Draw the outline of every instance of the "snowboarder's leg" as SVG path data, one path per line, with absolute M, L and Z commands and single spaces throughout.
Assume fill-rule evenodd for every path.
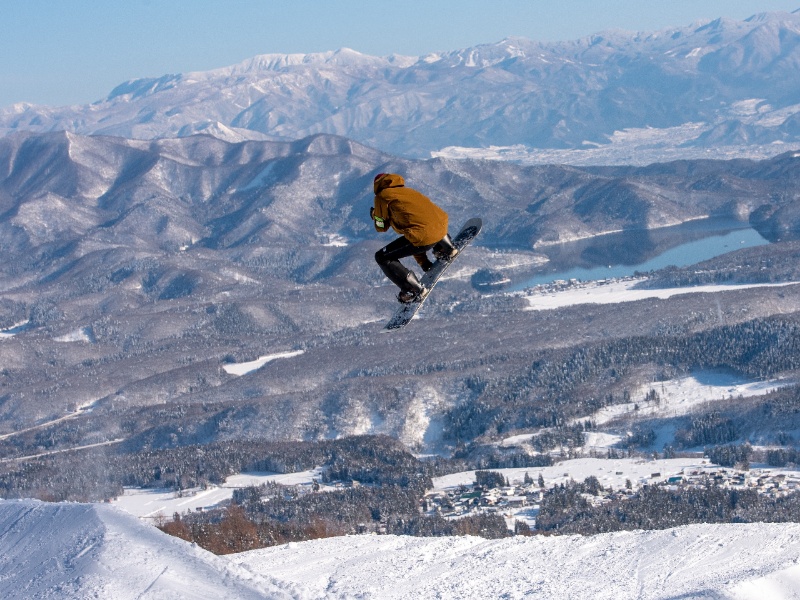
M 417 263 L 421 268 L 425 272 L 429 271 L 433 266 L 433 262 L 431 262 L 427 255 L 427 252 L 415 254 L 413 256 Z
M 406 292 L 405 296 L 415 296 L 425 290 L 415 274 L 401 263 L 400 259 L 426 252 L 431 247 L 414 247 L 406 238 L 400 237 L 375 253 L 375 259 L 386 276 L 401 289 L 401 293 Z

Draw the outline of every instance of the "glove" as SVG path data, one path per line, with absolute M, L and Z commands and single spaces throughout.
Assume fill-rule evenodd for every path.
M 376 227 L 380 229 L 385 229 L 386 225 L 385 226 L 385 221 L 383 218 L 374 216 L 374 207 L 370 207 L 370 216 L 371 218 L 374 222 Z

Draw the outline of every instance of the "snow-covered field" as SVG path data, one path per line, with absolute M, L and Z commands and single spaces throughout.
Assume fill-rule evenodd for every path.
M 507 468 L 493 470 L 501 473 L 512 483 L 522 483 L 526 472 L 535 480 L 541 473 L 548 488 L 573 480 L 582 481 L 590 476 L 596 476 L 603 487 L 623 488 L 627 479 L 636 484 L 666 481 L 669 477 L 687 471 L 707 469 L 710 465 L 707 460 L 686 458 L 649 460 L 640 458 L 602 459 L 594 458 L 580 458 L 559 462 L 551 466 L 541 467 Z M 475 480 L 475 471 L 466 471 L 434 478 L 434 490 L 444 490 L 461 486 L 471 486 Z M 659 473 L 659 477 L 653 477 L 653 473 Z
M 591 419 L 599 430 L 586 432 L 585 451 L 609 448 L 621 440 L 623 431 L 631 422 L 647 418 L 666 418 L 683 416 L 714 402 L 734 398 L 747 398 L 763 395 L 779 388 L 798 383 L 793 379 L 781 378 L 770 380 L 750 380 L 729 372 L 709 370 L 702 370 L 686 376 L 666 381 L 643 384 L 632 393 L 630 402 L 608 406 L 587 417 L 576 418 L 573 422 L 582 422 Z M 531 440 L 535 433 L 513 435 L 504 439 L 498 444 L 503 447 L 523 446 Z M 663 438 L 666 432 L 656 432 L 661 434 L 653 446 L 659 450 L 672 439 Z M 655 400 L 646 398 L 652 390 L 659 396 Z M 608 426 L 608 430 L 603 432 L 604 426 Z
M 205 489 L 189 489 L 177 494 L 174 490 L 127 488 L 123 496 L 113 500 L 112 504 L 137 517 L 155 519 L 161 517 L 170 519 L 174 513 L 183 514 L 187 512 L 213 508 L 230 500 L 235 489 L 275 482 L 284 485 L 311 485 L 314 479 L 320 479 L 320 471 L 317 469 L 289 474 L 259 473 L 247 473 L 231 476 L 220 486 L 210 486 Z
M 764 159 L 786 152 L 800 148 L 796 143 L 729 145 L 722 145 L 712 148 L 686 145 L 708 129 L 707 124 L 688 122 L 679 126 L 667 128 L 631 128 L 615 131 L 606 144 L 586 144 L 585 148 L 565 149 L 550 149 L 529 147 L 521 144 L 510 146 L 490 146 L 486 148 L 451 146 L 430 153 L 433 158 L 496 160 L 512 161 L 527 165 L 542 164 L 566 164 L 578 166 L 599 165 L 637 165 L 642 166 L 658 162 L 693 159 L 716 159 L 727 160 L 739 158 Z M 775 117 L 786 119 L 785 115 Z
M 301 350 L 297 351 L 289 351 L 260 357 L 256 360 L 242 363 L 236 363 L 224 365 L 223 369 L 229 374 L 240 376 L 256 370 L 262 367 L 269 362 L 278 359 L 285 358 L 289 358 L 303 354 L 305 352 Z
M 492 470 L 500 473 L 513 485 L 521 485 L 527 473 L 535 482 L 541 473 L 546 489 L 573 481 L 580 482 L 591 476 L 595 476 L 605 489 L 621 490 L 629 480 L 635 489 L 644 484 L 665 483 L 672 477 L 693 474 L 713 474 L 722 471 L 733 473 L 733 469 L 724 469 L 704 458 L 647 459 L 639 457 L 633 458 L 605 459 L 587 457 L 561 461 L 553 465 L 541 467 L 501 468 Z M 451 490 L 464 486 L 471 488 L 475 481 L 475 471 L 466 471 L 435 478 L 433 493 Z M 783 476 L 792 481 L 799 479 L 797 470 L 753 465 L 748 473 L 749 477 L 754 481 L 762 477 Z M 519 510 L 509 510 L 513 517 L 533 524 L 532 515 L 524 508 Z
M 779 388 L 797 383 L 795 379 L 749 380 L 728 372 L 705 370 L 667 381 L 644 384 L 632 394 L 632 402 L 604 407 L 590 417 L 601 430 L 587 432 L 585 450 L 608 448 L 620 441 L 627 428 L 634 421 L 650 418 L 666 419 L 686 415 L 698 410 L 711 410 L 711 403 L 733 398 L 748 398 L 764 395 Z M 668 423 L 656 429 L 656 439 L 652 446 L 659 450 L 673 441 L 674 427 Z M 648 401 L 646 397 L 650 391 L 656 391 L 657 399 Z M 608 431 L 602 431 L 606 426 Z
M 667 381 L 643 385 L 634 393 L 635 403 L 617 405 L 603 408 L 591 418 L 599 425 L 636 411 L 637 417 L 650 416 L 667 417 L 684 415 L 706 403 L 731 398 L 761 396 L 784 386 L 795 384 L 795 380 L 782 378 L 770 380 L 749 380 L 729 372 L 705 370 L 696 372 L 691 375 Z M 658 401 L 648 401 L 642 400 L 653 389 L 659 396 Z
M 472 600 L 481 598 L 594 599 L 631 599 L 722 598 L 738 600 L 774 600 L 800 598 L 800 524 L 695 525 L 662 531 L 634 531 L 591 536 L 543 536 L 486 540 L 474 537 L 422 538 L 394 536 L 351 536 L 296 543 L 229 556 L 215 556 L 195 546 L 167 535 L 112 506 L 71 503 L 57 504 L 27 501 L 0 501 L 0 591 L 6 600 L 59 599 L 251 599 L 280 598 L 317 599 L 430 599 Z
M 565 290 L 526 293 L 525 297 L 529 303 L 528 310 L 548 310 L 583 304 L 612 304 L 642 300 L 652 298 L 666 299 L 678 295 L 694 293 L 712 293 L 745 289 L 757 287 L 780 287 L 793 285 L 797 282 L 769 284 L 711 285 L 677 288 L 653 289 L 633 289 L 642 279 L 626 279 L 617 281 L 601 282 L 590 282 L 573 286 Z

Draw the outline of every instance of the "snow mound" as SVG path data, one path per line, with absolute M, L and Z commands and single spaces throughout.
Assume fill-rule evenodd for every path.
M 623 600 L 627 599 L 722 598 L 770 600 L 800 597 L 800 524 L 689 525 L 670 530 L 624 532 L 591 536 L 516 537 L 499 540 L 486 540 L 474 537 L 422 538 L 391 536 L 353 536 L 318 540 L 244 553 L 232 557 L 238 564 L 307 586 L 319 598 L 350 598 L 399 599 L 446 598 L 453 600 L 484 598 L 507 598 Z
M 292 584 L 280 583 L 267 576 L 254 575 L 247 569 L 176 538 L 171 537 L 110 506 L 72 503 L 54 504 L 30 500 L 0 502 L 0 594 L 6 600 L 26 600 L 50 598 L 69 599 L 99 598 L 121 600 L 138 598 L 166 600 L 179 599 L 283 599 L 303 597 Z

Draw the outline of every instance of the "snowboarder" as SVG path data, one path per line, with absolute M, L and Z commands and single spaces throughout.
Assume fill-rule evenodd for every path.
M 452 260 L 458 252 L 448 234 L 448 214 L 420 192 L 405 186 L 404 178 L 399 174 L 379 173 L 374 179 L 374 206 L 369 210 L 377 232 L 386 232 L 390 227 L 402 236 L 376 252 L 375 259 L 386 276 L 401 289 L 397 299 L 404 304 L 426 297 L 427 291 L 414 272 L 402 265 L 400 259 L 412 256 L 424 272 L 430 270 L 434 264 L 428 257 L 427 253 L 430 249 L 437 260 Z

